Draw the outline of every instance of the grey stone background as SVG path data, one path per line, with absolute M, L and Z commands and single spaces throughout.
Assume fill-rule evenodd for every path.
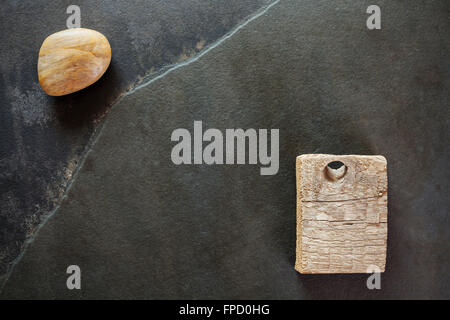
M 3 270 L 21 251 L 26 235 L 33 235 L 26 251 L 7 275 L 1 298 L 268 298 L 272 299 L 357 298 L 449 298 L 448 151 L 449 128 L 449 5 L 447 1 L 377 1 L 382 9 L 382 30 L 370 31 L 365 26 L 367 1 L 305 1 L 283 0 L 194 62 L 151 82 L 151 71 L 196 54 L 198 43 L 211 44 L 265 4 L 261 2 L 217 2 L 205 1 L 133 2 L 121 8 L 107 1 L 98 6 L 86 1 L 92 20 L 92 26 L 109 37 L 113 51 L 113 64 L 102 81 L 91 88 L 63 99 L 46 98 L 36 86 L 35 59 L 40 43 L 51 30 L 47 19 L 38 20 L 43 28 L 27 28 L 11 17 L 11 11 L 31 15 L 48 10 L 41 6 L 14 8 L 15 1 L 2 8 L 2 15 L 19 25 L 1 44 L 3 86 L 2 125 L 2 208 L 1 213 Z M 302 153 L 384 154 L 388 161 L 389 183 L 389 232 L 387 270 L 382 277 L 382 290 L 370 291 L 365 287 L 366 275 L 299 275 L 293 268 L 295 257 L 295 157 Z M 192 127 L 194 120 L 202 120 L 206 128 L 280 128 L 280 170 L 278 175 L 262 177 L 257 166 L 174 166 L 170 160 L 172 130 Z M 83 290 L 67 291 L 65 270 L 69 264 L 79 264 L 83 273 Z M 109 111 L 109 106 L 141 76 L 149 73 L 146 86 L 122 97 Z M 65 200 L 61 201 L 65 186 L 75 167 L 79 168 Z M 61 203 L 36 235 L 33 228 L 58 204 Z M 155 27 L 153 20 L 169 19 Z M 19 38 L 31 38 L 25 47 Z M 141 17 L 157 12 L 150 20 Z
M 0 98 L 2 102 L 0 112 L 0 279 L 5 275 L 11 262 L 19 255 L 26 239 L 32 236 L 44 217 L 58 205 L 76 167 L 95 129 L 114 101 L 146 76 L 166 66 L 186 59 L 216 40 L 261 7 L 267 4 L 269 0 L 242 0 L 220 1 L 198 0 L 140 1 L 3 1 L 0 7 L 0 63 Z M 48 35 L 66 28 L 67 8 L 71 3 L 80 6 L 82 27 L 95 29 L 105 34 L 109 39 L 113 53 L 112 64 L 102 79 L 94 85 L 81 92 L 60 98 L 48 97 L 40 88 L 37 78 L 37 58 L 41 44 Z

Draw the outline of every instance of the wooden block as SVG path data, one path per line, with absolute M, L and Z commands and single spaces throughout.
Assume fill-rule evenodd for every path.
M 370 266 L 375 266 L 379 268 L 380 272 L 384 272 L 386 260 L 387 226 L 387 162 L 383 156 L 375 156 L 307 154 L 297 157 L 296 164 L 297 186 L 297 248 L 295 269 L 301 273 L 307 274 L 330 273 L 367 273 Z

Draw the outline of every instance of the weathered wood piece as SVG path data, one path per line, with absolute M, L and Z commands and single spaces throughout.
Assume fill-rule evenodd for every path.
M 387 162 L 383 156 L 369 156 L 347 155 L 342 156 L 319 154 L 308 154 L 297 157 L 296 164 L 297 186 L 297 248 L 295 269 L 301 273 L 307 274 L 326 273 L 369 273 L 374 272 L 372 266 L 378 267 L 380 272 L 384 272 L 386 260 L 387 226 Z

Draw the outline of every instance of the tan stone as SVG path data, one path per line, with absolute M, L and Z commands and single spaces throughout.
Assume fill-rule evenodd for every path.
M 55 96 L 59 96 L 69 94 L 85 88 L 96 82 L 106 72 L 111 60 L 111 48 L 109 43 L 105 36 L 98 32 L 93 30 L 81 28 L 72 28 L 51 35 L 44 40 L 39 53 L 38 68 L 38 72 L 39 82 L 42 88 L 48 95 Z
M 376 266 L 381 272 L 385 272 L 387 233 L 387 163 L 385 158 L 381 156 L 368 156 L 346 155 L 342 156 L 319 154 L 307 154 L 297 157 L 296 165 L 297 185 L 297 248 L 295 269 L 301 273 L 309 274 L 324 273 L 363 273 L 372 272 L 369 267 Z M 346 166 L 333 167 L 332 162 L 340 162 Z

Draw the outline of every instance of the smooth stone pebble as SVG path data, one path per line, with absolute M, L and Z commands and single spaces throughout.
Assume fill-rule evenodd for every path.
M 38 72 L 39 82 L 43 90 L 50 96 L 60 96 L 69 94 L 78 91 L 87 87 L 99 80 L 109 66 L 111 59 L 111 47 L 106 37 L 102 34 L 93 30 L 82 28 L 74 28 L 58 32 L 51 35 L 45 39 L 40 49 L 38 63 Z

